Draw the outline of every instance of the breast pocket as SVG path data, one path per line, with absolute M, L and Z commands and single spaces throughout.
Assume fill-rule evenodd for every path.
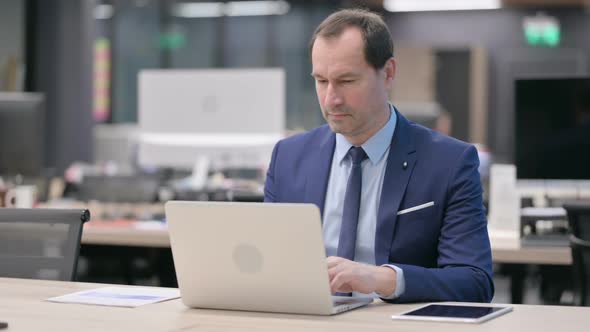
M 416 208 L 416 207 L 427 203 L 417 204 L 405 204 L 398 210 L 397 221 L 395 227 L 395 232 L 390 259 L 412 262 L 415 264 L 419 263 L 428 265 L 432 257 L 435 256 L 436 248 L 440 231 L 440 220 L 437 220 L 436 205 L 430 204 Z
M 398 210 L 397 215 L 401 218 L 403 218 L 403 216 L 411 216 L 415 217 L 421 215 L 425 213 L 431 213 L 434 209 L 435 203 L 434 201 L 430 201 L 425 203 L 408 207 Z
M 429 233 L 440 224 L 435 219 L 436 211 L 434 202 L 428 202 L 416 205 L 410 204 L 403 206 L 397 213 L 398 220 L 397 221 L 397 230 L 405 234 L 406 230 L 412 233 L 416 233 L 417 229 L 421 233 L 425 232 Z M 419 237 L 424 234 L 411 234 L 414 237 Z

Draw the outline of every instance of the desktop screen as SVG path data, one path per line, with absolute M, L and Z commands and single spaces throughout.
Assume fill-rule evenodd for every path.
M 255 168 L 268 165 L 274 144 L 282 137 L 285 129 L 285 74 L 282 68 L 264 68 L 260 69 L 242 69 L 144 70 L 139 75 L 139 164 L 145 167 L 151 166 L 184 169 L 191 169 L 199 158 L 207 158 L 214 168 L 250 167 Z
M 0 175 L 40 175 L 43 163 L 44 107 L 44 98 L 42 94 L 26 93 L 0 93 Z
M 524 179 L 590 179 L 590 78 L 566 78 L 562 79 L 525 79 L 516 81 L 515 103 L 515 137 L 516 141 L 515 158 L 517 169 L 517 177 Z

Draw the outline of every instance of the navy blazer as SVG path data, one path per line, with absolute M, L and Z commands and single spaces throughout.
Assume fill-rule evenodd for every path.
M 394 264 L 404 270 L 405 292 L 393 302 L 456 301 L 490 302 L 494 292 L 490 243 L 487 231 L 487 223 L 482 200 L 482 190 L 478 170 L 479 162 L 476 149 L 471 145 L 444 135 L 409 121 L 396 111 L 397 123 L 390 147 L 378 212 L 375 239 L 375 257 L 377 265 Z M 265 184 L 265 202 L 278 202 L 313 203 L 319 207 L 322 215 L 333 154 L 335 147 L 335 134 L 325 125 L 316 129 L 281 140 L 274 148 Z M 396 212 L 432 201 L 434 206 L 397 216 Z

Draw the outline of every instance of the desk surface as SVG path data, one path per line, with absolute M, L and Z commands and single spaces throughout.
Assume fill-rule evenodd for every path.
M 170 248 L 170 242 L 168 232 L 165 224 L 157 222 L 141 222 L 121 219 L 113 221 L 92 221 L 85 224 L 83 229 L 82 240 L 82 244 L 122 246 L 153 247 Z
M 0 320 L 9 322 L 8 332 L 15 331 L 174 331 L 231 331 L 235 330 L 246 331 L 347 331 L 434 331 L 438 332 L 477 331 L 558 331 L 565 328 L 569 331 L 587 331 L 590 323 L 590 307 L 570 307 L 514 305 L 514 311 L 505 315 L 479 325 L 426 322 L 392 321 L 389 317 L 393 314 L 411 309 L 419 305 L 395 305 L 384 303 L 379 300 L 367 307 L 331 317 L 214 310 L 190 309 L 184 306 L 179 299 L 132 309 L 99 306 L 55 303 L 43 301 L 47 298 L 82 290 L 105 286 L 100 284 L 93 284 L 0 278 Z
M 569 247 L 505 247 L 492 245 L 492 255 L 494 263 L 509 263 L 532 264 L 557 265 L 571 265 L 572 261 L 571 252 Z
M 109 245 L 170 248 L 170 242 L 167 230 L 164 224 L 159 224 L 152 222 L 138 222 L 119 220 L 121 221 L 91 222 L 86 224 L 83 232 L 82 243 L 86 244 L 101 245 Z M 553 265 L 570 265 L 572 261 L 571 255 L 569 247 L 526 247 L 522 248 L 518 243 L 503 243 L 496 240 L 493 234 L 491 234 L 492 250 L 493 262 L 498 263 L 546 264 Z

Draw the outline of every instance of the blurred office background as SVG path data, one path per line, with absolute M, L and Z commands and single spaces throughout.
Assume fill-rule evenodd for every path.
M 172 198 L 207 199 L 233 199 L 222 192 L 186 193 L 168 182 L 189 174 L 192 170 L 158 169 L 137 162 L 139 98 L 138 74 L 145 69 L 242 69 L 283 68 L 285 81 L 284 125 L 286 134 L 312 128 L 324 123 L 317 102 L 307 45 L 314 28 L 328 15 L 338 8 L 361 6 L 380 12 L 391 29 L 399 68 L 391 100 L 408 118 L 462 140 L 478 144 L 487 199 L 490 162 L 522 165 L 517 171 L 519 178 L 573 180 L 565 186 L 566 198 L 580 199 L 590 174 L 588 159 L 564 158 L 563 163 L 583 165 L 562 176 L 551 170 L 531 169 L 540 159 L 531 159 L 548 151 L 537 150 L 539 137 L 566 129 L 587 100 L 590 54 L 590 3 L 585 0 L 473 0 L 469 1 L 397 0 L 324 0 L 231 1 L 115 0 L 4 0 L 0 2 L 0 89 L 5 109 L 16 103 L 32 112 L 28 119 L 0 115 L 0 174 L 6 187 L 37 178 L 47 179 L 42 199 L 65 197 L 94 204 L 100 217 L 134 215 L 128 210 L 101 213 L 112 208 L 99 203 L 153 203 Z M 525 266 L 497 265 L 498 302 L 510 302 L 508 277 L 525 276 L 534 287 L 525 287 L 524 301 L 536 303 L 569 303 L 572 292 L 561 286 L 543 293 L 548 283 L 571 284 L 571 267 L 558 268 L 529 264 Z M 544 193 L 540 203 L 534 192 L 523 205 L 554 207 L 564 200 Z M 253 174 L 228 169 L 219 176 L 244 177 L 261 182 L 263 171 Z M 243 193 L 243 200 L 259 200 L 255 192 Z M 104 176 L 117 177 L 110 188 Z M 143 265 L 130 255 L 139 272 Z M 89 257 L 101 248 L 88 248 Z M 159 209 L 147 218 L 158 218 Z M 568 276 L 554 282 L 555 275 Z M 577 145 L 578 153 L 588 145 Z M 541 161 L 548 165 L 556 161 Z
M 245 68 L 282 67 L 286 72 L 286 127 L 292 130 L 312 128 L 323 123 L 317 104 L 313 82 L 309 77 L 310 69 L 307 44 L 314 27 L 328 14 L 338 8 L 359 5 L 379 11 L 387 21 L 393 34 L 400 70 L 392 99 L 403 110 L 406 102 L 410 118 L 416 103 L 433 103 L 451 117 L 450 134 L 460 139 L 487 145 L 499 160 L 511 162 L 514 151 L 514 93 L 512 85 L 516 77 L 526 76 L 582 76 L 588 73 L 589 49 L 587 38 L 590 22 L 584 0 L 544 0 L 474 1 L 465 8 L 496 4 L 502 8 L 484 10 L 391 12 L 384 9 L 383 1 L 270 1 L 271 7 L 247 8 L 228 14 L 222 11 L 229 2 L 135 0 L 131 1 L 41 1 L 7 0 L 2 2 L 0 61 L 2 91 L 27 91 L 44 93 L 46 98 L 46 151 L 43 165 L 63 170 L 75 160 L 93 161 L 92 130 L 96 124 L 132 124 L 137 122 L 137 75 L 144 68 Z M 527 38 L 526 21 L 543 15 L 557 24 L 556 44 L 534 44 Z M 75 137 L 78 144 L 62 144 Z M 448 7 L 443 0 L 434 9 Z M 414 10 L 422 10 L 416 3 Z

